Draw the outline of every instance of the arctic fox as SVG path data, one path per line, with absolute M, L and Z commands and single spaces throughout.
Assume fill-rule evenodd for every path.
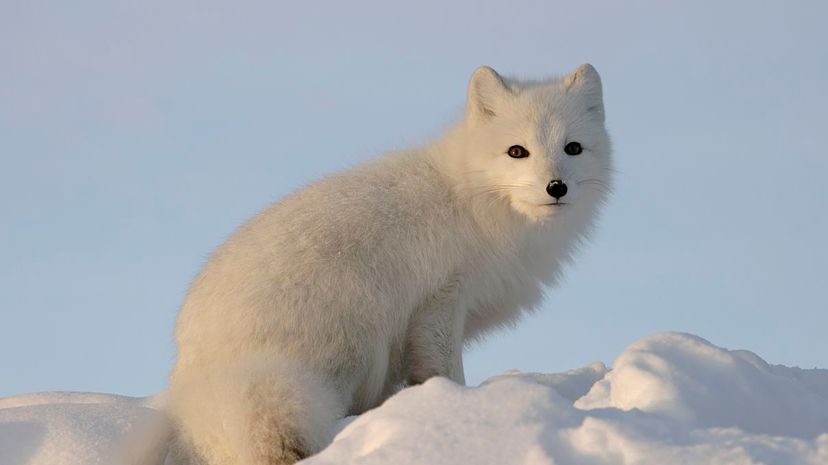
M 191 287 L 178 317 L 176 331 L 178 355 L 170 380 L 170 410 L 177 427 L 171 457 L 179 464 L 220 465 L 288 465 L 322 449 L 330 440 L 337 419 L 373 408 L 399 389 L 441 375 L 463 385 L 463 343 L 512 322 L 540 302 L 544 285 L 553 285 L 562 267 L 585 237 L 611 186 L 610 142 L 605 128 L 600 76 L 588 63 L 565 77 L 538 81 L 504 79 L 488 66 L 477 69 L 469 82 L 465 115 L 446 134 L 429 145 L 395 153 L 318 181 L 276 202 L 240 227 L 234 235 L 215 251 Z

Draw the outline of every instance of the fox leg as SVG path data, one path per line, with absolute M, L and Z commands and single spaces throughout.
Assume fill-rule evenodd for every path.
M 419 384 L 434 376 L 444 376 L 459 384 L 465 384 L 462 356 L 463 344 L 463 331 L 465 320 L 465 308 L 460 304 L 459 293 L 459 284 L 455 281 L 444 287 L 415 310 L 412 315 L 407 332 L 404 358 L 408 384 Z

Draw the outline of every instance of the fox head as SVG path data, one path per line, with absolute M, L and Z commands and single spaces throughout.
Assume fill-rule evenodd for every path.
M 467 193 L 479 197 L 488 197 L 490 202 L 504 203 L 531 222 L 566 222 L 572 214 L 585 217 L 601 203 L 609 192 L 611 179 L 610 142 L 604 123 L 604 111 L 601 80 L 596 70 L 590 64 L 583 64 L 566 77 L 539 81 L 521 81 L 503 78 L 489 67 L 478 68 L 470 79 L 465 115 L 461 126 L 463 146 L 460 150 L 462 160 L 454 170 Z

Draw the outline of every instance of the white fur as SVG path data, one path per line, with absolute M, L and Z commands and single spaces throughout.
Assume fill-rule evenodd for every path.
M 177 322 L 178 358 L 171 377 L 170 409 L 178 425 L 173 456 L 181 463 L 219 465 L 271 465 L 291 463 L 324 447 L 337 418 L 375 407 L 399 388 L 439 375 L 463 384 L 462 350 L 465 342 L 499 326 L 511 323 L 541 301 L 543 285 L 553 285 L 560 270 L 587 232 L 610 186 L 609 140 L 605 130 L 600 78 L 592 66 L 584 65 L 565 78 L 529 82 L 504 79 L 488 67 L 478 69 L 470 81 L 466 116 L 443 137 L 427 146 L 392 154 L 317 182 L 278 201 L 246 223 L 214 253 L 188 293 Z M 553 206 L 545 188 L 552 179 L 562 179 L 569 187 L 564 206 Z M 515 160 L 505 154 L 512 145 L 523 145 L 531 156 Z M 564 144 L 578 140 L 585 149 L 578 157 L 564 154 Z

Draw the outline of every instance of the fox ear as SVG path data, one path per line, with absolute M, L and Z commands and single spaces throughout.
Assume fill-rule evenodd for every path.
M 477 120 L 484 120 L 497 115 L 499 106 L 503 98 L 511 92 L 504 82 L 501 76 L 491 68 L 487 66 L 481 66 L 475 70 L 469 82 L 466 112 L 468 116 Z
M 589 64 L 582 64 L 573 72 L 564 78 L 564 82 L 567 92 L 577 92 L 582 95 L 586 102 L 587 111 L 594 114 L 604 121 L 604 111 L 602 85 L 600 76 L 594 67 Z

